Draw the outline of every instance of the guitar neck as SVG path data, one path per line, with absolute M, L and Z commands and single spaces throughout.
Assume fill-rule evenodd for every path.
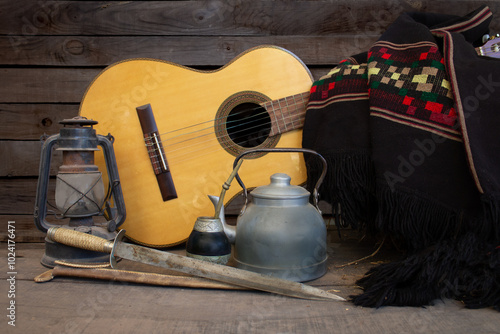
M 302 128 L 304 124 L 305 114 L 310 92 L 306 92 L 275 100 L 266 102 L 260 105 L 267 110 L 271 118 L 271 127 L 270 136 L 272 136 Z

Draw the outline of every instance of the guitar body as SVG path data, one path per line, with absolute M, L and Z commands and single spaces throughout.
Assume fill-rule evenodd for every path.
M 311 73 L 298 58 L 286 50 L 271 46 L 263 46 L 247 51 L 222 68 L 214 71 L 199 71 L 164 61 L 148 59 L 131 59 L 111 65 L 98 75 L 88 88 L 80 106 L 80 115 L 100 122 L 95 127 L 97 133 L 105 135 L 109 133 L 115 138 L 114 147 L 126 209 L 126 221 L 119 227 L 126 230 L 126 236 L 138 243 L 155 247 L 166 247 L 186 241 L 198 216 L 213 216 L 215 210 L 207 195 L 219 195 L 223 184 L 230 175 L 235 156 L 250 147 L 301 147 L 302 133 L 300 128 L 255 142 L 249 141 L 242 146 L 227 135 L 232 123 L 226 120 L 241 106 L 257 106 L 264 101 L 277 99 L 309 91 L 312 81 Z M 281 172 L 289 174 L 294 184 L 300 184 L 306 181 L 306 173 L 302 155 L 279 153 L 245 159 L 239 173 L 246 186 L 251 187 L 268 184 L 272 173 Z M 137 113 L 136 108 L 150 103 L 161 140 L 176 192 L 177 198 L 164 201 L 160 192 Z M 242 189 L 234 182 L 226 194 L 227 199 L 234 198 Z M 106 169 L 103 157 L 96 153 L 96 163 L 102 171 Z

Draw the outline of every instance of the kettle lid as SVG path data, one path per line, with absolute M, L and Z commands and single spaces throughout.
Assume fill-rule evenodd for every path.
M 277 173 L 270 176 L 271 183 L 268 185 L 256 187 L 251 193 L 252 197 L 273 199 L 294 198 L 309 197 L 310 193 L 302 187 L 289 184 L 292 178 L 286 174 L 282 173 Z

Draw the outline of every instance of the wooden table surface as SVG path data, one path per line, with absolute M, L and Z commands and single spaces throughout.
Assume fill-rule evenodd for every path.
M 378 309 L 357 307 L 348 302 L 330 302 L 296 299 L 258 291 L 237 291 L 168 287 L 163 287 L 75 278 L 58 277 L 47 283 L 34 283 L 33 278 L 47 270 L 39 262 L 44 252 L 44 245 L 40 243 L 16 243 L 15 275 L 9 275 L 7 260 L 0 261 L 0 303 L 3 314 L 0 329 L 2 333 L 216 333 L 450 333 L 500 333 L 500 315 L 492 309 L 472 310 L 465 309 L 459 302 L 449 300 L 436 302 L 434 306 L 424 308 L 402 307 L 385 307 Z M 354 283 L 372 266 L 400 255 L 393 247 L 386 246 L 372 258 L 349 266 L 338 267 L 371 254 L 377 247 L 373 240 L 360 241 L 358 236 L 346 232 L 341 241 L 333 230 L 329 232 L 329 269 L 325 276 L 307 283 L 345 297 L 359 292 Z M 161 273 L 158 269 L 122 260 L 119 268 Z M 11 301 L 15 301 L 15 327 L 8 324 L 9 306 Z M 7 243 L 2 243 L 0 255 L 7 259 Z M 179 247 L 170 251 L 183 254 L 184 249 Z M 16 279 L 13 287 L 7 279 L 12 276 Z M 9 288 L 15 290 L 15 297 L 9 296 Z

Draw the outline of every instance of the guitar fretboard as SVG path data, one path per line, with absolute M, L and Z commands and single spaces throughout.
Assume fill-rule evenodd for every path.
M 304 124 L 305 114 L 310 92 L 305 92 L 303 93 L 286 97 L 261 104 L 268 112 L 271 118 L 271 126 L 270 137 L 275 135 L 302 128 Z

